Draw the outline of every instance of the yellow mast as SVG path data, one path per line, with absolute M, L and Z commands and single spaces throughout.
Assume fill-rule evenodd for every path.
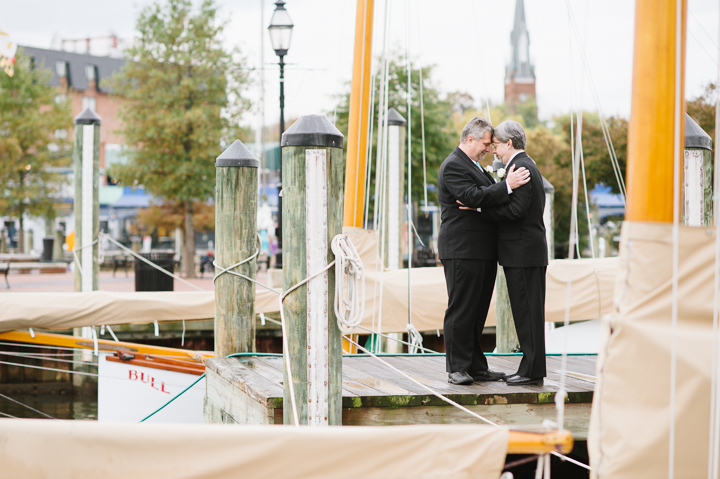
M 343 226 L 351 226 L 362 227 L 364 213 L 363 209 L 365 190 L 365 177 L 367 142 L 367 132 L 370 91 L 370 79 L 372 52 L 372 39 L 374 0 L 357 0 L 353 69 L 348 127 Z
M 687 0 L 636 0 L 632 99 L 632 106 L 629 126 L 627 175 L 628 185 L 628 199 L 626 219 L 632 221 L 646 221 L 673 222 L 673 164 L 675 149 L 683 145 L 675 145 L 675 100 L 676 88 L 680 88 L 681 107 L 684 112 L 684 83 Z M 677 2 L 682 2 L 682 26 L 680 83 L 676 86 L 676 38 Z M 684 117 L 681 112 L 679 140 L 684 142 Z

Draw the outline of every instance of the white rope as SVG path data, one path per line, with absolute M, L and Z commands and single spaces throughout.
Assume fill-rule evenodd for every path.
M 381 337 L 409 346 L 412 346 L 412 344 L 397 338 L 389 336 L 389 335 L 374 331 L 373 329 L 366 328 L 362 326 L 358 326 L 358 328 Z M 420 343 L 419 347 L 422 353 L 443 354 L 438 352 L 424 347 Z
M 35 334 L 33 328 L 28 328 L 29 333 L 31 337 L 32 338 L 34 339 L 35 338 Z
M 207 291 L 194 284 L 174 274 L 159 266 L 126 247 L 119 242 L 114 239 L 109 235 L 101 232 L 99 238 L 106 238 L 120 248 L 125 251 L 154 268 L 191 287 L 197 290 L 202 291 Z
M 408 323 L 406 326 L 406 329 L 410 343 L 408 350 L 409 354 L 417 354 L 418 349 L 424 350 L 423 346 L 423 338 L 420 333 L 412 323 Z
M 83 276 L 83 268 L 79 258 L 77 252 L 87 248 L 91 247 L 99 242 L 99 238 L 89 244 L 73 248 L 72 252 L 74 260 L 75 265 L 79 272 L 81 279 Z
M 363 351 L 379 361 L 383 364 L 429 392 L 444 401 L 462 410 L 488 424 L 499 428 L 501 426 L 482 416 L 470 410 L 420 382 L 385 361 L 373 353 L 356 342 L 349 338 L 345 338 L 351 343 L 355 345 L 359 349 Z
M 366 153 L 365 178 L 363 227 L 367 230 L 370 199 L 371 171 L 373 144 L 373 137 L 375 117 L 375 106 L 374 106 L 376 90 L 376 77 L 374 73 L 371 76 L 370 108 L 368 134 L 366 142 L 367 146 Z
M 96 328 L 93 326 L 91 329 L 93 344 L 93 355 L 98 357 L 99 353 L 98 337 Z
M 330 246 L 335 257 L 336 270 L 335 279 L 335 291 L 334 308 L 338 326 L 343 334 L 351 334 L 357 326 L 361 324 L 364 315 L 365 291 L 364 270 L 361 258 L 353 244 L 346 235 L 335 235 Z M 346 280 L 347 275 L 347 288 L 345 288 Z

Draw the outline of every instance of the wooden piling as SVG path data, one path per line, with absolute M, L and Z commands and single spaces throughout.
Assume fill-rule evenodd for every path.
M 323 268 L 335 259 L 330 246 L 333 237 L 342 232 L 343 212 L 343 136 L 324 115 L 301 116 L 282 136 L 283 186 L 283 228 L 285 232 L 284 245 L 283 290 L 287 290 Z M 340 425 L 342 408 L 342 353 L 341 334 L 336 322 L 333 305 L 335 275 L 332 269 L 294 290 L 284 300 L 284 310 L 288 349 L 283 352 L 289 357 L 300 424 L 321 425 Z M 287 368 L 284 372 L 284 424 L 293 424 L 293 418 Z
M 257 236 L 258 160 L 240 141 L 238 139 L 216 159 L 216 193 L 215 197 L 216 211 L 216 261 L 219 266 L 227 268 L 253 255 L 258 247 Z M 215 338 L 214 349 L 216 357 L 224 357 L 235 352 L 255 352 L 255 284 L 248 280 L 228 273 L 219 274 L 215 282 Z M 255 280 L 257 259 L 256 258 L 230 270 Z M 216 267 L 216 274 L 221 272 Z
M 101 118 L 94 112 L 87 108 L 75 118 L 75 140 L 73 160 L 74 164 L 75 193 L 74 204 L 75 230 L 75 248 L 89 245 L 99 237 L 99 184 L 100 132 Z M 98 260 L 98 243 L 90 247 L 84 248 L 76 252 L 82 269 L 82 274 L 76 264 L 75 271 L 75 291 L 85 292 L 98 290 L 99 265 Z

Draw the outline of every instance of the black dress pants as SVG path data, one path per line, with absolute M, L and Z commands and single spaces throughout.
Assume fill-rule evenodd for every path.
M 442 259 L 448 294 L 448 307 L 445 312 L 444 325 L 444 339 L 446 351 L 446 372 L 471 371 L 480 371 L 488 369 L 487 361 L 480 346 L 482 334 L 492 296 L 497 270 L 497 261 L 466 259 Z
M 544 339 L 545 317 L 546 267 L 515 268 L 511 267 L 504 267 L 512 313 L 523 356 L 518 369 L 517 374 L 524 377 L 541 378 L 546 376 L 545 337 Z

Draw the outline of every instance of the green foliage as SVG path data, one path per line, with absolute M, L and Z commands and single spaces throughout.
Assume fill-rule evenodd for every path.
M 239 118 L 247 104 L 240 94 L 249 80 L 234 58 L 235 52 L 227 52 L 222 48 L 221 35 L 224 25 L 216 19 L 217 9 L 211 0 L 204 0 L 197 13 L 193 14 L 191 0 L 170 0 L 165 4 L 157 3 L 143 9 L 137 23 L 138 39 L 126 52 L 127 64 L 112 80 L 112 92 L 127 99 L 120 108 L 121 127 L 119 131 L 130 148 L 128 164 L 115 166 L 110 174 L 127 185 L 142 184 L 151 193 L 172 201 L 203 201 L 213 195 L 215 169 L 214 160 L 222 151 L 221 142 Z
M 708 134 L 713 138 L 713 146 L 715 141 L 715 117 L 717 86 L 710 82 L 706 87 L 703 94 L 692 100 L 687 102 L 686 106 L 686 110 L 689 116 Z
M 425 138 L 425 151 L 427 178 L 427 185 L 437 185 L 437 173 L 440 165 L 456 145 L 460 133 L 453 130 L 452 115 L 452 102 L 447 99 L 442 99 L 438 90 L 433 85 L 432 78 L 433 66 L 422 67 L 423 85 L 423 115 Z M 423 174 L 423 148 L 421 122 L 420 91 L 420 70 L 413 68 L 411 72 L 411 117 L 410 122 L 412 158 L 412 199 L 420 204 L 424 201 Z M 407 93 L 408 79 L 404 58 L 397 56 L 389 64 L 388 105 L 394 107 L 407 121 Z M 375 179 L 375 158 L 377 154 L 377 140 L 379 108 L 380 72 L 378 72 L 375 88 L 377 93 L 375 97 L 374 136 L 372 142 L 373 152 L 371 164 L 371 178 Z M 337 110 L 338 118 L 336 126 L 347 138 L 350 93 L 342 98 Z M 437 202 L 437 195 L 435 191 L 428 191 L 428 203 Z M 369 194 L 374 196 L 374 183 L 372 181 Z
M 49 72 L 40 68 L 34 69 L 29 58 L 19 50 L 14 67 L 14 76 L 10 77 L 0 71 L 0 215 L 19 217 L 22 225 L 22 215 L 54 217 L 56 205 L 60 199 L 60 190 L 66 180 L 52 168 L 71 165 L 71 143 L 67 140 L 68 130 L 72 128 L 72 118 L 69 101 L 61 99 L 55 101 L 57 90 L 48 84 Z

